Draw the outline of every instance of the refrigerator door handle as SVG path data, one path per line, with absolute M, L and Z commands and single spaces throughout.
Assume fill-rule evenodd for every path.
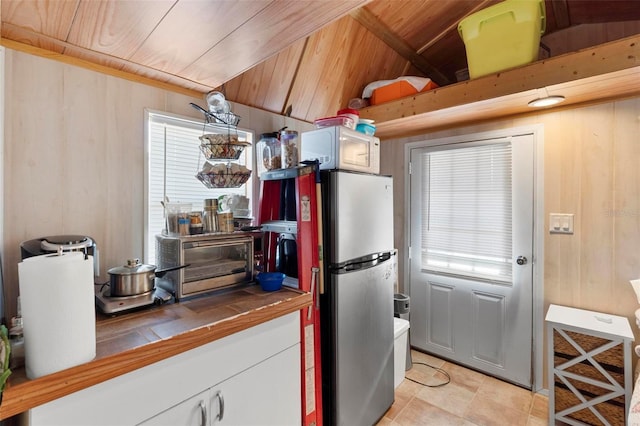
M 373 267 L 391 259 L 391 257 L 395 255 L 395 251 L 389 251 L 387 252 L 375 253 L 345 262 L 338 264 L 330 265 L 329 270 L 334 273 L 340 274 Z

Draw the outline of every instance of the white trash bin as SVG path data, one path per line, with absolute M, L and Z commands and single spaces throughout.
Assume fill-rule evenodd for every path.
M 407 342 L 409 326 L 410 326 L 409 321 L 400 318 L 394 317 L 394 388 L 397 388 L 403 380 L 405 376 L 406 362 Z

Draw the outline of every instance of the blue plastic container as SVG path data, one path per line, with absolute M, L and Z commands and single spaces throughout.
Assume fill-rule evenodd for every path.
M 285 273 L 275 272 L 261 272 L 257 274 L 256 279 L 259 283 L 263 291 L 275 291 L 279 290 L 282 286 L 283 281 L 285 277 Z
M 358 123 L 356 126 L 356 131 L 369 135 L 373 136 L 374 135 L 376 130 L 376 126 L 372 124 L 366 123 Z

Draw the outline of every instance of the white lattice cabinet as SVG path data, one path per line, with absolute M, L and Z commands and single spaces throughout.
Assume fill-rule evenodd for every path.
M 632 389 L 631 347 L 634 337 L 627 318 L 608 314 L 555 305 L 550 305 L 546 318 L 547 327 L 549 406 L 549 424 L 555 424 L 556 420 L 572 425 L 624 425 L 628 412 Z

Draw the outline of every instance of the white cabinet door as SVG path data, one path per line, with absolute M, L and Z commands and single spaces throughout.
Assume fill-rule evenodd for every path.
M 211 388 L 211 417 L 212 425 L 232 425 L 237 426 L 246 425 L 277 426 L 294 425 L 299 426 L 302 421 L 301 405 L 300 346 L 296 345 L 274 356 Z
M 240 411 L 251 412 L 254 408 L 253 403 L 259 398 L 285 403 L 282 415 L 287 416 L 290 409 L 294 408 L 300 420 L 300 331 L 299 312 L 294 312 L 185 352 L 63 397 L 30 410 L 29 421 L 31 426 L 106 426 L 139 424 L 181 404 L 195 395 L 199 395 L 213 386 L 254 369 L 254 381 L 246 385 L 248 389 L 241 389 L 237 398 L 231 390 L 228 399 L 230 418 L 241 403 Z M 295 387 L 295 401 L 293 407 L 289 407 L 291 387 Z M 263 389 L 268 395 L 253 393 L 253 385 Z M 173 424 L 187 424 L 188 415 L 183 415 L 184 420 Z M 258 421 L 254 420 L 252 425 L 263 425 L 261 416 Z M 279 371 L 278 376 L 268 369 Z M 295 357 L 290 356 L 289 351 L 295 352 Z M 214 394 L 209 394 L 209 404 Z M 280 362 L 282 356 L 288 362 Z
M 159 414 L 139 424 L 145 426 L 206 426 L 210 424 L 209 415 L 210 410 L 209 406 L 210 396 L 210 391 L 206 390 Z

